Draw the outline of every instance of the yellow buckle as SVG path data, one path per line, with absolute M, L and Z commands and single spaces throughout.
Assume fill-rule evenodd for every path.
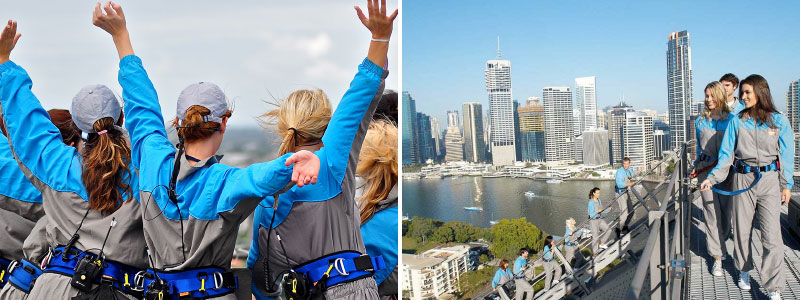
M 296 288 L 297 284 L 297 280 L 295 279 L 293 279 L 292 284 L 292 289 L 293 293 L 297 293 Z
M 129 277 L 128 273 L 125 273 L 124 276 L 124 282 L 123 286 L 127 288 L 130 288 Z
M 330 277 L 329 274 L 333 268 L 335 266 L 333 265 L 329 265 L 329 266 L 328 270 L 323 274 L 326 275 L 322 278 L 324 279 L 326 277 Z M 316 286 L 318 282 L 314 282 L 314 286 Z
M 201 288 L 198 290 L 201 292 L 205 292 L 205 278 L 204 278 L 202 279 L 201 280 Z
M 3 271 L 0 271 L 0 283 L 3 283 L 4 281 L 3 279 L 5 274 L 5 270 L 1 270 Z

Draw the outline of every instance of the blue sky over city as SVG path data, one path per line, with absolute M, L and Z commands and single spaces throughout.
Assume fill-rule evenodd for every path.
M 497 57 L 497 35 L 501 38 L 502 59 L 512 60 L 513 97 L 523 103 L 530 96 L 541 96 L 543 86 L 574 86 L 574 77 L 596 76 L 598 109 L 618 103 L 624 92 L 625 101 L 638 109 L 653 109 L 663 113 L 667 107 L 666 46 L 670 32 L 685 30 L 690 32 L 695 102 L 702 100 L 704 86 L 729 71 L 742 78 L 754 73 L 763 75 L 769 82 L 778 110 L 785 110 L 785 95 L 790 81 L 800 78 L 800 1 L 724 1 L 457 1 L 403 1 L 403 90 L 410 92 L 416 103 L 417 110 L 438 118 L 446 127 L 446 110 L 460 110 L 462 102 L 477 101 L 489 108 L 484 83 L 484 61 Z

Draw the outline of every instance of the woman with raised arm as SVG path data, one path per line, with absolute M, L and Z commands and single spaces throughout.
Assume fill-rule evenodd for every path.
M 149 250 L 151 265 L 144 276 L 141 287 L 145 289 L 145 297 L 171 299 L 186 297 L 209 299 L 234 299 L 237 281 L 230 269 L 238 228 L 264 197 L 276 194 L 293 181 L 300 187 L 315 182 L 319 167 L 319 159 L 309 151 L 288 153 L 273 161 L 255 164 L 243 169 L 232 167 L 219 163 L 221 156 L 215 155 L 222 142 L 228 119 L 232 113 L 228 108 L 226 98 L 217 85 L 205 82 L 193 84 L 183 90 L 178 99 L 177 116 L 174 122 L 180 142 L 177 149 L 169 142 L 156 91 L 143 66 L 141 59 L 134 54 L 126 26 L 125 16 L 119 4 L 108 2 L 102 8 L 99 2 L 95 8 L 93 22 L 112 36 L 119 55 L 119 79 L 126 102 L 125 110 L 131 139 L 133 166 L 139 170 L 140 178 L 139 185 L 144 203 L 141 216 L 144 221 L 144 236 Z
M 373 114 L 381 98 L 387 71 L 381 67 L 386 65 L 389 39 L 392 32 L 392 23 L 398 12 L 387 16 L 385 1 L 369 0 L 368 5 L 369 19 L 356 7 L 361 22 L 373 33 L 367 56 L 359 66 L 355 76 L 332 117 L 330 102 L 321 90 L 300 90 L 292 93 L 274 110 L 265 115 L 267 124 L 274 125 L 278 136 L 283 138 L 279 152 L 283 153 L 305 149 L 315 151 L 323 162 L 318 184 L 309 188 L 291 189 L 276 199 L 269 197 L 257 208 L 254 221 L 253 239 L 247 264 L 253 271 L 253 292 L 257 299 L 278 298 L 282 290 L 286 298 L 305 299 L 379 299 L 379 293 L 372 273 L 384 269 L 383 258 L 368 256 L 359 228 L 361 221 L 355 201 L 355 175 L 361 147 Z
M 397 184 L 398 162 L 397 158 L 398 146 L 398 131 L 394 124 L 384 120 L 376 120 L 371 123 L 367 132 L 360 154 L 356 172 L 364 182 L 361 186 L 362 195 L 357 199 L 360 208 L 361 232 L 367 252 L 372 257 L 382 256 L 387 267 L 375 272 L 374 276 L 382 299 L 398 299 L 397 265 L 398 261 L 398 197 Z
M 49 249 L 46 234 L 47 217 L 45 217 L 41 202 L 41 193 L 33 186 L 20 169 L 11 152 L 3 125 L 3 119 L 0 115 L 0 128 L 3 134 L 0 138 L 0 183 L 0 198 L 6 197 L 0 204 L 4 208 L 0 210 L 0 222 L 7 231 L 0 231 L 2 253 L 14 253 L 8 257 L 12 259 L 4 274 L 0 270 L 0 284 L 4 286 L 0 292 L 0 300 L 26 300 L 36 278 L 42 273 L 41 264 Z M 59 129 L 64 144 L 75 147 L 80 151 L 82 144 L 80 131 L 73 122 L 69 111 L 61 109 L 50 109 L 48 113 L 53 124 Z M 21 194 L 36 194 L 38 201 L 13 198 Z M 6 214 L 7 209 L 11 209 L 12 215 Z
M 730 108 L 726 102 L 726 93 L 722 83 L 715 81 L 708 84 L 705 89 L 705 108 L 701 117 L 696 120 L 695 127 L 697 142 L 697 155 L 691 175 L 698 178 L 699 182 L 703 182 L 708 177 L 711 170 L 717 163 L 717 157 L 724 134 L 731 118 Z M 700 191 L 702 199 L 708 254 L 715 259 L 711 269 L 712 276 L 723 276 L 722 259 L 727 252 L 724 239 L 730 228 L 730 221 L 729 198 L 725 196 L 710 190 Z
M 130 147 L 124 131 L 120 126 L 122 110 L 112 91 L 103 85 L 92 85 L 82 88 L 73 99 L 71 112 L 75 125 L 88 136 L 81 151 L 62 142 L 62 137 L 31 90 L 32 82 L 25 70 L 9 60 L 9 55 L 15 44 L 16 22 L 9 21 L 0 39 L 0 98 L 10 145 L 21 170 L 42 195 L 43 207 L 48 218 L 47 231 L 48 244 L 56 246 L 42 274 L 29 294 L 29 299 L 83 299 L 100 294 L 107 298 L 134 299 L 138 293 L 129 284 L 138 270 L 147 267 L 139 204 L 137 197 L 136 172 L 130 168 Z
M 701 192 L 707 191 L 727 178 L 730 168 L 734 171 L 732 184 L 733 192 L 713 188 L 715 192 L 732 195 L 734 246 L 734 260 L 736 268 L 740 271 L 738 285 L 741 290 L 751 289 L 749 271 L 753 269 L 753 261 L 751 251 L 751 239 L 754 221 L 757 217 L 760 227 L 762 247 L 763 246 L 761 270 L 762 285 L 769 294 L 770 299 L 781 299 L 780 294 L 785 284 L 785 276 L 783 270 L 783 244 L 780 219 L 782 205 L 787 205 L 790 200 L 793 181 L 795 142 L 793 133 L 788 119 L 777 111 L 773 103 L 768 83 L 761 75 L 753 74 L 741 81 L 739 95 L 746 107 L 730 119 L 721 142 L 721 147 L 716 165 L 701 185 Z

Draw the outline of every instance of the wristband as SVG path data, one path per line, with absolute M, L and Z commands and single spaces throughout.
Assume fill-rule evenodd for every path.
M 389 43 L 390 40 L 388 39 L 380 39 L 372 38 L 371 41 L 376 42 Z

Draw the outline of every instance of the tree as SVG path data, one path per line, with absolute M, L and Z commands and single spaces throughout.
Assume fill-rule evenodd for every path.
M 402 223 L 402 236 L 406 236 L 408 232 L 411 221 L 409 220 L 403 220 Z
M 491 234 L 493 238 L 493 243 L 489 249 L 496 257 L 503 258 L 512 258 L 517 256 L 519 248 L 535 249 L 537 253 L 539 249 L 542 249 L 544 240 L 543 232 L 531 223 L 528 223 L 525 217 L 517 219 L 503 219 L 491 228 Z
M 417 217 L 413 217 L 409 226 L 408 231 L 408 237 L 415 238 L 419 242 L 423 242 L 425 239 L 430 238 L 433 233 L 437 228 L 437 227 L 441 226 L 442 222 L 437 220 L 426 218 Z
M 434 231 L 431 237 L 431 241 L 442 243 L 446 243 L 453 242 L 455 236 L 452 228 L 448 226 L 441 226 Z
M 486 264 L 489 260 L 489 256 L 486 254 L 481 254 L 479 257 L 479 262 L 482 264 Z

